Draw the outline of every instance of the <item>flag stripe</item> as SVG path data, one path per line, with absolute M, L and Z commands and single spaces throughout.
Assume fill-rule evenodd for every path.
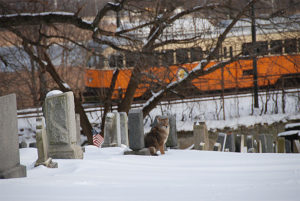
M 100 147 L 103 142 L 104 142 L 104 138 L 99 134 L 95 134 L 97 135 L 93 135 L 93 143 L 95 146 Z

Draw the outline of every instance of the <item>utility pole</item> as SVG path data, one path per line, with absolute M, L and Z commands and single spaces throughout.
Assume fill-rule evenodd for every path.
M 252 4 L 251 7 L 251 24 L 252 40 L 252 44 L 253 62 L 253 84 L 254 102 L 254 109 L 255 109 L 259 108 L 258 95 L 258 87 L 257 64 L 256 55 L 257 53 L 256 48 L 257 50 L 256 43 L 256 34 L 255 15 L 254 4 Z

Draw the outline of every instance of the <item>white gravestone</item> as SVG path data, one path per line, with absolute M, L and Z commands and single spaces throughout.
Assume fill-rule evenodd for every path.
M 11 94 L 9 95 L 0 97 L 0 179 L 15 178 L 22 177 L 26 177 L 26 167 L 20 164 L 19 150 L 18 137 L 17 112 L 16 99 L 16 94 Z
M 66 93 L 50 96 L 46 98 L 44 108 L 44 113 L 46 121 L 46 130 L 48 141 L 48 153 L 49 157 L 60 159 L 83 159 L 83 152 L 80 146 L 78 146 L 77 139 L 75 112 L 74 97 L 72 92 L 66 92 Z
M 106 117 L 104 131 L 104 141 L 101 147 L 120 147 L 121 145 L 121 130 L 120 119 L 120 115 L 118 112 L 114 112 L 112 113 L 108 113 Z

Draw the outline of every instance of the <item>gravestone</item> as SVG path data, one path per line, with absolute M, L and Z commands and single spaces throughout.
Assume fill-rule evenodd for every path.
M 277 146 L 278 148 L 277 149 L 278 153 L 286 153 L 285 150 L 285 138 L 283 137 L 278 137 L 277 142 Z
M 261 149 L 262 147 L 261 151 L 263 151 L 260 153 L 267 153 L 267 139 L 265 134 L 260 134 L 258 137 L 261 143 Z
M 258 149 L 257 147 L 257 153 L 263 153 L 262 150 L 262 144 L 261 140 L 259 140 L 257 141 L 257 145 Z
M 104 141 L 101 147 L 121 147 L 121 134 L 120 119 L 120 115 L 118 112 L 114 112 L 112 113 L 108 113 L 105 120 L 104 137 Z
M 20 164 L 19 148 L 18 137 L 17 112 L 16 99 L 16 95 L 14 94 L 4 96 L 0 97 L 0 150 L 1 148 L 0 155 L 0 179 L 15 178 L 22 177 L 26 177 L 26 167 Z
M 169 134 L 166 144 L 166 146 L 175 149 L 173 148 L 178 148 L 178 141 L 176 125 L 176 117 L 173 115 L 169 115 L 168 117 L 169 121 L 169 125 L 170 129 L 169 130 Z
M 120 122 L 121 138 L 121 144 L 123 144 L 127 146 L 127 147 L 129 146 L 128 133 L 128 118 L 126 112 L 122 112 L 118 113 L 120 114 Z
M 55 162 L 52 162 L 52 159 L 48 157 L 48 144 L 45 126 L 43 118 L 37 118 L 36 121 L 36 142 L 37 146 L 38 158 L 36 162 L 35 163 L 35 167 L 41 165 L 43 165 L 50 168 L 57 168 L 58 166 L 59 165 Z
M 291 153 L 292 152 L 291 147 L 291 141 L 286 139 L 285 140 L 285 153 Z
M 241 135 L 241 140 L 240 147 L 241 153 L 247 153 L 247 146 L 245 146 L 245 135 Z
M 216 143 L 219 143 L 221 146 L 221 151 L 224 152 L 225 150 L 225 146 L 227 135 L 226 133 L 218 133 L 218 137 Z
M 252 135 L 247 135 L 246 140 L 247 147 L 248 149 L 253 148 L 254 148 L 254 140 Z
M 227 148 L 229 152 L 235 152 L 235 135 L 230 133 L 231 134 L 227 134 L 226 142 L 225 147 L 225 151 Z
M 205 143 L 204 150 L 209 150 L 209 144 L 208 131 L 205 122 L 194 122 L 193 130 L 194 140 L 194 149 L 200 150 L 200 143 Z
M 300 153 L 300 144 L 299 140 L 294 140 L 293 143 L 293 152 L 296 153 Z
M 235 152 L 241 152 L 241 135 L 237 134 L 235 136 Z
M 76 123 L 76 133 L 77 145 L 81 146 L 81 137 L 80 122 L 80 114 L 76 113 L 75 115 Z
M 266 141 L 266 153 L 274 153 L 274 150 L 273 146 L 274 142 L 273 137 L 272 135 L 267 135 L 266 133 L 265 137 Z
M 133 109 L 129 111 L 128 116 L 128 132 L 129 144 L 129 148 L 133 151 L 125 151 L 124 154 L 127 155 L 151 155 L 149 149 L 145 147 L 144 138 L 144 134 L 143 115 L 142 110 L 138 109 Z
M 75 114 L 74 97 L 72 92 L 67 92 L 65 93 L 46 97 L 45 104 L 43 110 L 46 122 L 46 130 L 48 142 L 48 153 L 49 157 L 59 159 L 83 159 L 83 152 L 77 141 L 77 136 Z
M 138 109 L 132 109 L 134 110 L 130 110 L 128 114 L 128 127 L 129 145 L 130 149 L 134 150 L 134 151 L 142 149 L 145 147 L 144 140 L 144 134 L 143 115 L 142 110 Z

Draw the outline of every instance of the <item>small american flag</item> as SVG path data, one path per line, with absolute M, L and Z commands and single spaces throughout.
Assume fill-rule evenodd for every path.
M 97 134 L 93 135 L 93 144 L 98 147 L 100 147 L 104 141 L 104 139 L 100 134 Z

